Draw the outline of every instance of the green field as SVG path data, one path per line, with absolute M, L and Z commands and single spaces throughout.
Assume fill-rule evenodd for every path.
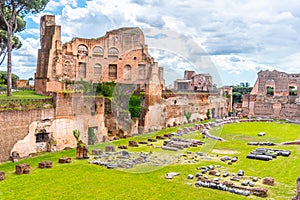
M 20 163 L 27 163 L 31 164 L 31 173 L 26 175 L 15 175 L 15 163 L 6 162 L 0 165 L 0 170 L 6 172 L 6 179 L 0 183 L 0 199 L 192 199 L 262 199 L 254 196 L 245 197 L 221 191 L 203 188 L 197 188 L 194 186 L 195 180 L 188 180 L 186 175 L 197 173 L 196 168 L 201 166 L 210 164 L 223 166 L 222 170 L 235 173 L 240 169 L 245 170 L 245 176 L 267 177 L 272 176 L 275 180 L 275 186 L 262 186 L 269 190 L 267 199 L 291 199 L 295 194 L 295 182 L 300 173 L 299 162 L 300 146 L 276 146 L 271 148 L 278 149 L 287 149 L 293 153 L 288 157 L 279 157 L 269 162 L 254 160 L 250 160 L 245 158 L 248 153 L 256 148 L 255 146 L 248 146 L 246 142 L 253 141 L 269 141 L 277 143 L 285 141 L 300 139 L 300 126 L 293 124 L 251 122 L 253 123 L 247 123 L 231 124 L 216 128 L 210 132 L 225 138 L 226 142 L 217 142 L 209 139 L 205 139 L 206 144 L 201 147 L 193 147 L 184 151 L 201 151 L 211 156 L 214 160 L 201 160 L 195 164 L 172 164 L 165 166 L 140 166 L 129 170 L 107 169 L 103 167 L 87 163 L 87 160 L 75 160 L 75 149 L 52 153 L 45 153 L 33 158 L 20 161 Z M 114 145 L 128 144 L 128 140 L 144 140 L 155 135 L 169 132 L 176 131 L 176 128 L 171 128 L 159 132 L 120 140 L 109 143 Z M 130 147 L 128 151 L 137 151 L 164 153 L 166 156 L 166 151 L 162 152 L 161 149 L 155 147 L 161 145 L 163 141 L 158 141 L 153 147 L 142 145 L 139 147 Z M 227 156 L 239 156 L 238 162 L 230 165 L 220 161 L 219 157 L 234 152 Z M 38 161 L 50 160 L 53 161 L 53 169 L 38 169 Z M 72 163 L 68 164 L 58 164 L 58 158 L 66 156 L 72 157 Z M 165 174 L 172 171 L 181 173 L 171 181 L 164 178 Z M 192 133 L 184 137 L 189 138 L 197 138 L 203 140 L 201 134 L 197 133 Z M 90 150 L 97 148 L 103 149 L 108 143 L 104 143 L 89 147 Z M 266 136 L 258 138 L 257 133 L 262 131 L 266 132 Z M 170 156 L 177 153 L 168 152 Z
M 12 93 L 12 96 L 8 96 L 5 94 L 0 94 L 0 100 L 13 100 L 30 99 L 42 99 L 51 98 L 50 96 L 46 96 L 37 94 L 36 95 L 34 90 L 19 90 L 21 91 L 16 91 Z

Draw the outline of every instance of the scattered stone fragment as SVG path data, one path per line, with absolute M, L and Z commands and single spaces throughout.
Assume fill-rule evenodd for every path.
M 216 173 L 216 171 L 212 170 L 210 170 L 209 173 L 209 175 L 215 175 Z
M 247 181 L 243 181 L 242 180 L 241 185 L 246 186 L 250 183 Z
M 213 170 L 214 168 L 214 166 L 213 165 L 209 165 L 208 168 L 209 170 Z
M 140 141 L 137 143 L 141 144 L 145 144 L 145 145 L 149 143 L 145 141 Z
M 160 140 L 164 140 L 167 139 L 163 136 L 156 136 L 156 139 Z
M 177 172 L 170 172 L 166 174 L 165 173 L 165 178 L 168 179 L 173 179 L 174 176 L 178 176 L 180 174 Z
M 59 163 L 71 163 L 71 158 L 69 157 L 65 157 L 63 158 L 59 158 Z
M 128 146 L 133 147 L 138 147 L 139 146 L 137 142 L 136 141 L 132 141 L 132 140 L 128 142 Z
M 17 164 L 16 167 L 16 172 L 14 173 L 19 174 L 29 174 L 30 172 L 30 165 L 28 164 Z
M 0 181 L 3 181 L 5 178 L 5 172 L 1 171 L 0 172 Z
M 244 176 L 244 170 L 238 170 L 238 171 L 237 175 L 240 176 Z
M 274 186 L 275 183 L 274 178 L 270 177 L 267 177 L 263 179 L 262 182 L 262 183 L 267 185 Z
M 238 158 L 238 156 L 237 158 L 236 156 L 232 158 L 231 160 L 232 164 L 233 162 L 237 162 Z
M 286 150 L 266 149 L 268 148 L 258 148 L 254 151 L 251 151 L 247 156 L 246 158 L 253 159 L 255 159 L 267 161 L 274 159 L 272 158 L 277 158 L 277 156 L 284 156 L 288 157 L 291 153 L 290 151 Z
M 116 164 L 108 164 L 107 167 L 107 169 L 114 169 L 118 167 L 118 165 Z
M 228 156 L 223 156 L 223 158 L 222 156 L 220 160 L 224 162 L 229 161 L 227 160 L 231 160 L 232 159 Z
M 267 134 L 265 132 L 262 132 L 258 133 L 258 136 L 265 136 Z
M 102 150 L 100 149 L 95 149 L 93 150 L 92 151 L 92 155 L 99 155 L 103 154 Z
M 268 190 L 264 188 L 255 188 L 251 189 L 251 194 L 261 197 L 267 197 L 267 192 Z
M 254 187 L 254 183 L 250 181 L 248 183 L 250 187 Z
M 190 174 L 186 177 L 189 179 L 193 179 L 195 177 L 191 174 Z
M 248 142 L 248 145 L 259 146 L 273 146 L 276 144 L 272 142 Z
M 255 182 L 259 181 L 258 180 L 258 178 L 257 177 L 253 177 L 252 181 Z
M 148 138 L 148 141 L 151 142 L 157 142 L 157 140 L 152 138 Z
M 127 149 L 129 148 L 125 145 L 121 145 L 117 147 L 120 149 Z
M 229 173 L 228 172 L 224 172 L 223 175 L 223 177 L 228 177 L 229 175 Z
M 233 177 L 229 180 L 236 181 L 240 181 L 240 178 L 235 176 Z
M 52 168 L 52 161 L 42 161 L 44 162 L 39 162 L 39 166 L 38 164 L 39 168 L 43 168 L 41 169 L 46 168 Z
M 106 146 L 105 148 L 105 152 L 115 152 L 116 151 L 114 146 Z
M 163 150 L 178 151 L 178 148 L 175 147 L 163 146 L 162 147 Z

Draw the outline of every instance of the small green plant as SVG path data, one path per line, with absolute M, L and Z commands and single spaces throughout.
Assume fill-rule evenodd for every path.
M 210 115 L 210 109 L 208 109 L 206 113 L 207 118 L 208 120 L 211 119 L 211 115 L 210 117 L 211 113 Z
M 184 115 L 186 118 L 189 123 L 190 121 L 190 119 L 192 114 L 193 113 L 189 112 L 184 111 Z
M 83 147 L 84 145 L 84 143 L 80 140 L 79 139 L 80 135 L 80 131 L 77 129 L 75 130 L 73 130 L 73 135 L 75 138 L 77 142 L 77 146 L 79 146 Z

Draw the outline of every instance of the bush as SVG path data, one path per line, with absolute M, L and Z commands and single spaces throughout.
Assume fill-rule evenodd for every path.
M 130 99 L 129 100 L 129 111 L 131 115 L 131 118 L 138 118 L 140 117 L 141 103 L 140 99 L 140 95 L 131 95 Z

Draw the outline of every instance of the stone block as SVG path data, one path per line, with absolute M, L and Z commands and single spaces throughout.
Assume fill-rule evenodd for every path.
M 274 186 L 275 183 L 274 178 L 270 177 L 267 177 L 263 179 L 262 182 L 262 183 L 267 185 Z
M 71 163 L 71 158 L 69 157 L 63 157 L 65 158 L 60 158 L 59 161 L 59 163 Z
M 5 178 L 5 172 L 1 171 L 0 172 L 0 181 L 3 181 Z
M 114 146 L 106 146 L 105 148 L 105 152 L 115 152 L 116 151 Z
M 38 164 L 39 168 L 43 168 L 41 169 L 46 168 L 52 168 L 52 161 L 42 161 L 44 162 L 39 162 L 39 166 Z
M 128 144 L 128 146 L 133 147 L 138 147 L 138 143 L 135 141 L 129 141 Z
M 28 164 L 17 164 L 16 167 L 16 172 L 14 173 L 19 174 L 29 174 L 30 172 L 30 165 Z
M 92 151 L 92 155 L 99 155 L 103 154 L 102 150 L 100 149 L 95 149 L 93 150 Z

